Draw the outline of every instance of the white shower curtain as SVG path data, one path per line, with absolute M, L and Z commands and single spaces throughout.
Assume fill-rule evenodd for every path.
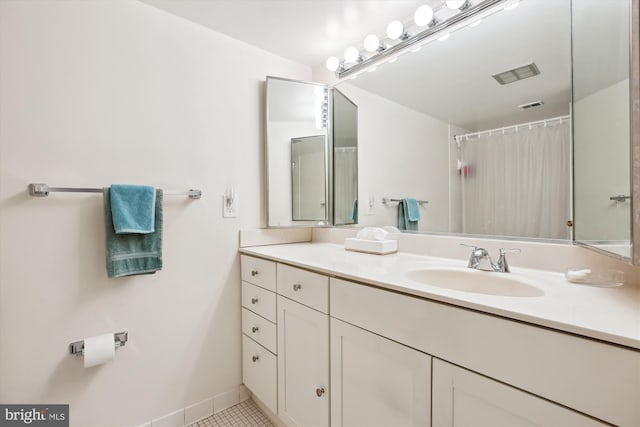
M 569 121 L 560 124 L 520 128 L 516 131 L 495 132 L 461 141 L 459 153 L 462 164 L 468 166 L 460 172 L 461 185 L 462 231 L 466 233 L 556 239 L 569 239 L 570 235 L 566 222 L 570 217 L 570 144 Z
M 357 209 L 354 205 L 357 201 L 357 149 L 354 147 L 336 147 L 334 155 L 334 222 L 337 224 L 349 224 L 357 221 Z

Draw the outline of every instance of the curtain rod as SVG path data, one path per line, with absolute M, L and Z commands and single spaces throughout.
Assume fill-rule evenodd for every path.
M 103 188 L 88 188 L 66 187 L 51 187 L 46 184 L 33 184 L 33 183 L 28 186 L 30 195 L 34 197 L 44 197 L 48 196 L 50 192 L 63 192 L 86 193 L 103 193 Z M 171 196 L 187 196 L 192 199 L 200 199 L 202 195 L 201 190 L 195 189 L 191 189 L 183 191 L 164 191 L 163 194 Z
M 564 120 L 569 121 L 571 117 L 570 115 L 565 115 L 552 118 L 535 121 L 524 123 L 498 128 L 465 134 L 458 135 L 454 135 L 453 138 L 458 144 L 463 138 L 467 140 L 470 138 L 482 136 L 487 134 L 491 135 L 494 133 L 500 133 L 504 134 L 507 130 L 516 130 L 522 127 L 529 127 L 530 130 L 534 126 L 540 126 L 542 125 L 546 127 L 547 125 L 557 121 L 559 125 L 562 124 Z

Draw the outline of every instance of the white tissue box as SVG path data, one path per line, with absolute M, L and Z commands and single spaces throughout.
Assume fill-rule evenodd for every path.
M 346 250 L 356 251 L 377 254 L 388 254 L 397 252 L 398 249 L 397 240 L 370 240 L 354 238 L 346 238 L 344 242 L 344 246 Z

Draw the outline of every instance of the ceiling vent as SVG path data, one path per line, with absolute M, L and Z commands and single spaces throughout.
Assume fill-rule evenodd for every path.
M 524 110 L 525 110 L 541 106 L 545 103 L 541 100 L 537 100 L 539 101 L 535 101 L 519 105 L 518 106 L 519 109 Z
M 525 79 L 540 74 L 540 72 L 536 64 L 533 61 L 532 63 L 499 73 L 492 75 L 492 76 L 499 84 L 503 85 L 513 83 L 517 81 Z

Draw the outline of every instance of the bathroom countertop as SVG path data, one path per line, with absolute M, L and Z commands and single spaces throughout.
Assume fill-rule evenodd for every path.
M 604 341 L 640 350 L 640 287 L 627 284 L 612 289 L 575 284 L 566 281 L 563 274 L 539 270 L 511 267 L 511 273 L 485 273 L 521 278 L 544 292 L 544 296 L 528 297 L 506 297 L 451 290 L 414 281 L 405 276 L 408 271 L 422 268 L 437 267 L 466 268 L 465 261 L 403 253 L 377 255 L 346 251 L 342 245 L 327 243 L 296 243 L 241 248 L 239 252 L 303 268 L 312 269 L 331 276 L 354 281 L 475 310 Z

